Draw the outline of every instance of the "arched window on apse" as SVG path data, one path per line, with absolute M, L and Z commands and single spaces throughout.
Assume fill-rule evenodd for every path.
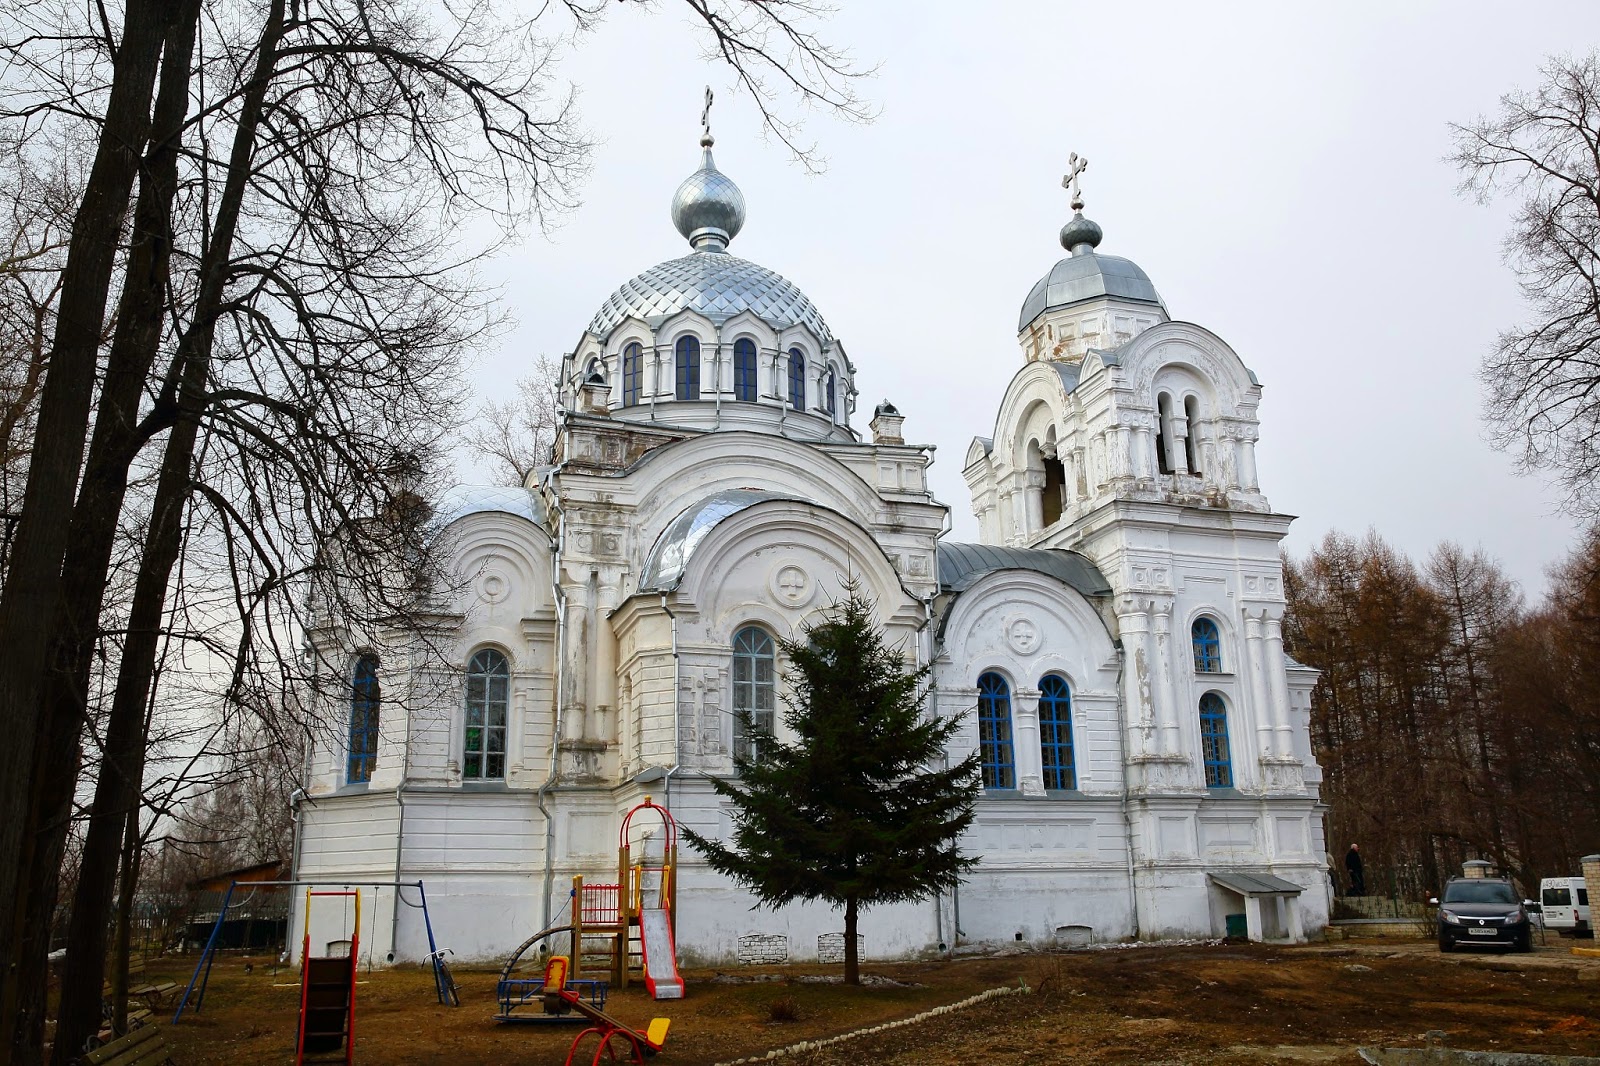
M 369 781 L 375 767 L 380 717 L 380 693 L 377 658 L 371 655 L 361 655 L 353 666 L 347 765 L 347 783 L 355 784 Z
M 700 343 L 698 338 L 691 335 L 680 337 L 676 344 L 676 398 L 680 400 L 698 400 L 700 396 Z
M 734 384 L 735 400 L 753 402 L 758 399 L 758 380 L 757 349 L 755 343 L 747 338 L 740 338 L 734 344 Z
M 1194 668 L 1197 673 L 1222 673 L 1220 650 L 1220 634 L 1216 621 L 1202 616 L 1194 622 L 1192 628 L 1192 637 Z
M 1044 788 L 1048 790 L 1072 790 L 1076 788 L 1075 764 L 1071 724 L 1071 700 L 1069 688 L 1064 678 L 1052 674 L 1042 677 L 1040 684 L 1039 723 Z
M 982 786 L 987 789 L 1015 789 L 1015 771 L 1012 734 L 1010 691 L 1006 680 L 996 672 L 986 672 L 978 678 L 979 700 L 978 727 Z
M 638 404 L 642 398 L 643 360 L 642 346 L 635 341 L 624 348 L 622 363 L 623 406 L 630 406 Z
M 734 752 L 740 759 L 753 760 L 759 755 L 758 742 L 749 726 L 770 735 L 775 724 L 775 645 L 770 635 L 757 626 L 746 626 L 735 634 L 733 642 L 733 676 Z
M 1203 695 L 1199 701 L 1200 735 L 1206 787 L 1211 788 L 1233 787 L 1226 711 L 1226 707 L 1221 696 L 1212 691 Z
M 789 354 L 789 401 L 792 408 L 797 411 L 804 411 L 806 402 L 806 383 L 805 379 L 806 361 L 800 348 L 791 348 Z
M 1200 424 L 1198 398 L 1192 395 L 1185 398 L 1184 407 L 1186 426 L 1185 445 L 1187 468 L 1190 473 L 1197 475 L 1202 473 L 1199 458 L 1200 454 L 1198 436 Z
M 487 647 L 474 654 L 467 666 L 463 755 L 463 778 L 471 780 L 496 780 L 505 778 L 507 728 L 509 699 L 509 664 L 503 653 Z

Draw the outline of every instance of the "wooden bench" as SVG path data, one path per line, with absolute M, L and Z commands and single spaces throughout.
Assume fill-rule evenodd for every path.
M 159 1025 L 145 1025 L 88 1052 L 78 1060 L 81 1066 L 160 1066 L 172 1062 Z

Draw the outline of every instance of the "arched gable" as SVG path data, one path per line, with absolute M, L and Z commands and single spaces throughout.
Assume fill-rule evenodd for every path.
M 985 575 L 950 603 L 940 624 L 939 686 L 959 688 L 971 687 L 984 670 L 995 670 L 1010 680 L 1015 688 L 1036 688 L 1042 675 L 1055 672 L 1065 677 L 1075 694 L 1097 694 L 1116 697 L 1116 650 L 1104 620 L 1088 599 L 1076 590 L 1044 574 L 1022 570 L 1001 570 Z
M 1096 359 L 1093 354 L 1084 361 L 1084 375 L 1106 372 L 1112 365 L 1121 367 L 1124 382 L 1139 398 L 1151 397 L 1164 370 L 1172 368 L 1195 375 L 1213 389 L 1218 413 L 1233 417 L 1250 415 L 1259 401 L 1260 388 L 1254 375 L 1226 342 L 1204 327 L 1186 321 L 1168 321 L 1152 327 L 1115 351 L 1113 360 Z

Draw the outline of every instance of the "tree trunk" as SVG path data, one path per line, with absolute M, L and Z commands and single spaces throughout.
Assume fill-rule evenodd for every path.
M 127 1033 L 128 997 L 132 915 L 137 886 L 142 865 L 142 855 L 139 807 L 135 806 L 126 816 L 122 853 L 121 872 L 111 972 L 113 992 L 113 1026 L 117 1033 Z
M 43 716 L 40 699 L 61 591 L 60 572 L 75 489 L 79 476 L 112 271 L 137 165 L 148 137 L 150 103 L 165 27 L 166 5 L 150 0 L 128 0 L 106 113 L 95 157 L 74 222 L 62 283 L 62 294 L 34 438 L 28 479 L 0 603 L 0 721 L 6 722 L 6 744 L 0 744 L 0 808 L 13 814 L 0 820 L 0 955 L 6 968 L 0 983 L 0 1054 L 23 1066 L 40 1061 L 44 1020 L 34 1012 L 23 1018 L 21 961 L 47 954 L 48 930 L 29 923 L 39 910 L 29 875 L 41 825 L 16 815 L 46 809 L 36 792 L 32 774 Z
M 848 985 L 860 985 L 857 940 L 858 904 L 856 897 L 850 896 L 846 900 L 845 917 L 844 970 L 844 983 Z
M 87 701 L 98 622 L 132 459 L 139 441 L 138 406 L 159 346 L 169 273 L 171 212 L 199 10 L 198 0 L 184 0 L 167 37 L 149 155 L 135 211 L 135 233 L 83 483 L 73 517 L 63 575 L 65 594 L 45 693 L 52 734 L 78 720 Z M 104 754 L 92 804 L 71 915 L 53 1061 L 64 1064 L 98 1027 L 108 921 L 127 816 L 137 818 L 146 746 L 145 707 L 116 700 L 106 727 Z M 72 756 L 42 763 L 39 773 L 76 780 L 78 729 L 56 739 L 57 748 L 72 748 Z M 53 873 L 36 867 L 34 883 L 47 882 Z

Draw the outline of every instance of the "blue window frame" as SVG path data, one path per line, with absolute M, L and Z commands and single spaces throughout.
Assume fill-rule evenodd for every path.
M 1217 624 L 1212 619 L 1203 617 L 1194 622 L 1192 628 L 1192 636 L 1194 667 L 1197 673 L 1218 673 L 1222 671 L 1220 651 L 1220 638 Z
M 757 349 L 755 343 L 747 338 L 740 338 L 734 344 L 734 384 L 735 400 L 753 402 L 758 399 L 758 376 Z
M 355 784 L 369 781 L 375 768 L 380 716 L 380 691 L 378 675 L 378 660 L 372 655 L 363 655 L 356 660 L 352 673 L 351 707 L 347 767 L 347 783 Z
M 806 401 L 805 358 L 800 348 L 791 348 L 789 352 L 789 401 L 792 408 L 798 411 L 804 411 Z
M 642 394 L 643 364 L 642 346 L 636 342 L 626 346 L 623 353 L 622 364 L 623 401 L 624 407 L 639 404 Z
M 506 740 L 509 699 L 509 665 L 505 656 L 494 648 L 479 650 L 469 661 L 467 675 L 463 778 L 474 780 L 496 780 L 505 778 Z
M 1048 790 L 1071 790 L 1076 788 L 1075 766 L 1071 724 L 1071 699 L 1068 685 L 1062 677 L 1052 674 L 1042 678 L 1040 684 L 1039 723 L 1044 787 Z
M 979 700 L 978 721 L 982 786 L 989 789 L 1015 789 L 1015 768 L 1013 752 L 1010 691 L 1006 680 L 998 674 L 988 671 L 978 678 Z
M 746 760 L 756 759 L 758 752 L 755 730 L 770 735 L 774 728 L 775 706 L 775 645 L 770 635 L 757 626 L 746 626 L 736 633 L 733 642 L 733 695 L 732 706 L 735 713 L 734 751 L 737 756 Z
M 830 368 L 826 379 L 825 398 L 826 409 L 831 419 L 837 422 L 837 373 L 835 369 Z
M 1215 693 L 1205 693 L 1199 702 L 1201 744 L 1206 786 L 1210 788 L 1233 787 L 1229 747 L 1226 708 L 1221 696 Z
M 698 400 L 700 396 L 700 342 L 696 336 L 683 336 L 676 342 L 676 398 L 680 400 Z

